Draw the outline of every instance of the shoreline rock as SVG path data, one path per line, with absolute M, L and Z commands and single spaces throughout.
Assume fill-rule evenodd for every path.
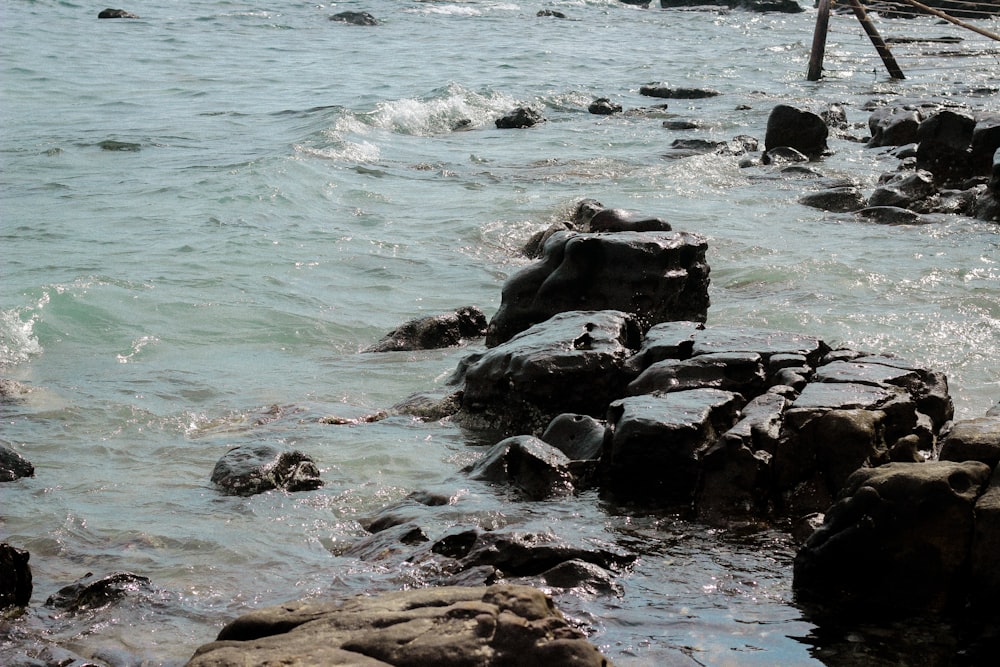
M 250 612 L 225 626 L 216 640 L 197 649 L 187 667 L 221 667 L 251 664 L 288 664 L 417 665 L 486 665 L 541 664 L 609 667 L 613 664 L 576 629 L 570 625 L 548 596 L 531 587 L 496 585 L 488 587 L 440 587 L 386 593 L 332 602 L 301 601 Z

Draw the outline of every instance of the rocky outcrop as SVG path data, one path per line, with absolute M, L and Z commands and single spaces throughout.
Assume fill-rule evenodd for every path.
M 612 664 L 578 630 L 571 626 L 546 595 L 531 587 L 498 585 L 487 587 L 445 587 L 402 591 L 332 602 L 301 601 L 251 612 L 224 626 L 216 641 L 198 648 L 188 667 L 224 667 L 228 665 L 266 664 L 438 665 L 464 666 L 489 665 L 572 665 L 602 667 Z
M 224 494 L 247 496 L 275 489 L 279 489 L 290 492 L 316 489 L 323 484 L 314 461 L 307 455 L 295 450 L 288 450 L 265 444 L 239 446 L 230 450 L 216 463 L 210 479 Z
M 32 591 L 32 576 L 29 562 L 30 556 L 28 551 L 16 548 L 4 541 L 0 546 L 0 612 L 13 607 L 24 608 L 29 604 Z
M 453 312 L 411 320 L 390 332 L 376 344 L 363 351 L 368 352 L 385 352 L 435 349 L 456 346 L 467 340 L 485 336 L 487 328 L 487 320 L 482 311 L 476 306 L 465 306 Z
M 21 478 L 34 476 L 34 466 L 15 451 L 4 445 L 0 444 L 0 482 L 10 482 Z
M 709 272 L 705 257 L 707 242 L 702 236 L 684 232 L 633 232 L 585 233 L 563 231 L 552 234 L 544 243 L 542 259 L 511 276 L 503 286 L 501 306 L 490 322 L 485 344 L 491 348 L 501 344 L 518 333 L 559 313 L 570 310 L 620 310 L 633 316 L 642 331 L 659 322 L 674 320 L 703 320 L 707 317 Z
M 464 375 L 461 413 L 455 416 L 464 425 L 514 434 L 541 432 L 553 418 L 562 413 L 576 413 L 601 417 L 613 399 L 622 395 L 627 379 L 623 366 L 638 344 L 640 333 L 635 319 L 621 311 L 571 311 L 557 314 L 472 359 Z
M 845 614 L 866 619 L 888 615 L 907 615 L 963 609 L 973 591 L 969 587 L 974 551 L 978 557 L 977 578 L 982 585 L 997 581 L 991 567 L 983 567 L 984 548 L 997 544 L 998 534 L 979 524 L 978 500 L 982 500 L 986 523 L 996 529 L 996 516 L 989 511 L 996 505 L 994 492 L 981 494 L 992 476 L 989 466 L 979 462 L 893 463 L 873 469 L 858 470 L 847 479 L 841 498 L 827 513 L 824 524 L 807 541 L 794 560 L 794 583 L 797 599 L 808 606 L 816 617 Z M 976 590 L 993 600 L 1000 589 Z
M 630 231 L 642 232 L 651 231 L 672 231 L 670 223 L 660 217 L 648 216 L 624 209 L 604 207 L 600 202 L 592 199 L 582 199 L 576 206 L 570 219 L 555 224 L 544 230 L 533 235 L 524 246 L 524 252 L 528 257 L 537 258 L 541 256 L 546 242 L 556 233 L 562 231 L 575 231 L 585 233 Z

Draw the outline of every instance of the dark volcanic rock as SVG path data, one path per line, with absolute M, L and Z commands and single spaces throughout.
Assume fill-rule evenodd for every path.
M 816 114 L 786 105 L 778 105 L 771 112 L 768 119 L 765 140 L 765 153 L 777 147 L 787 147 L 795 149 L 810 158 L 817 158 L 827 150 L 828 127 L 822 118 Z
M 32 576 L 29 564 L 30 555 L 28 551 L 16 548 L 5 542 L 0 544 L 0 613 L 11 607 L 25 607 L 29 604 L 32 591 Z
M 916 614 L 962 608 L 967 598 L 966 582 L 970 571 L 976 499 L 990 478 L 990 467 L 978 462 L 932 462 L 924 463 L 894 463 L 872 469 L 858 470 L 847 481 L 841 499 L 827 513 L 824 525 L 811 536 L 795 558 L 794 585 L 798 601 L 815 606 L 817 614 L 848 615 L 867 618 L 889 614 Z
M 411 320 L 389 333 L 379 342 L 365 350 L 365 352 L 381 352 L 435 349 L 458 345 L 464 340 L 485 336 L 488 321 L 482 311 L 474 306 L 465 306 L 453 312 Z
M 510 339 L 513 335 L 558 313 L 573 310 L 619 310 L 632 314 L 644 330 L 655 323 L 672 320 L 705 320 L 708 307 L 708 266 L 705 262 L 706 240 L 698 235 L 682 232 L 628 232 L 585 234 L 570 232 L 556 232 L 545 242 L 542 259 L 510 277 L 504 285 L 501 305 L 491 321 L 485 343 L 490 348 Z
M 602 453 L 607 429 L 604 423 L 588 415 L 572 414 L 562 414 L 552 420 L 541 436 L 542 440 L 561 451 L 572 460 L 588 460 L 599 459 Z
M 606 98 L 598 98 L 591 103 L 588 107 L 589 113 L 597 115 L 610 115 L 623 112 L 622 106 L 617 104 L 612 103 L 610 99 Z
M 607 667 L 612 664 L 569 623 L 541 591 L 523 586 L 498 585 L 489 587 L 449 587 L 416 589 L 326 603 L 311 600 L 286 604 L 252 612 L 224 626 L 216 641 L 198 648 L 188 667 L 220 667 L 270 664 L 406 666 L 429 665 L 569 665 Z
M 854 211 L 855 214 L 875 223 L 882 224 L 896 225 L 915 224 L 919 223 L 921 219 L 920 214 L 905 208 L 894 206 L 870 206 Z
M 61 589 L 46 600 L 45 606 L 68 611 L 74 613 L 104 607 L 124 598 L 131 593 L 151 591 L 150 580 L 146 577 L 127 572 L 116 572 L 96 579 L 93 574 L 89 573 L 74 583 Z
M 919 204 L 936 192 L 932 173 L 922 170 L 918 170 L 914 172 L 893 174 L 875 190 L 869 199 L 868 205 L 872 207 L 890 206 L 918 210 Z
M 841 186 L 803 195 L 798 201 L 807 206 L 833 212 L 851 212 L 866 207 L 868 203 L 865 197 L 857 187 L 851 186 Z
M 523 107 L 519 107 L 503 117 L 496 119 L 495 124 L 498 129 L 515 129 L 531 127 L 545 120 L 543 116 L 538 112 L 532 109 Z
M 462 409 L 456 417 L 462 422 L 514 433 L 540 433 L 555 416 L 566 412 L 602 416 L 608 404 L 623 391 L 627 379 L 623 372 L 625 362 L 634 352 L 639 340 L 639 332 L 633 319 L 624 313 L 616 311 L 581 312 L 573 311 L 558 314 L 488 351 L 470 365 L 466 372 Z
M 34 476 L 34 468 L 32 464 L 21 456 L 20 454 L 4 445 L 0 445 L 0 482 L 8 482 L 25 477 L 30 477 Z
M 613 429 L 609 447 L 607 475 L 610 488 L 623 496 L 640 497 L 647 501 L 691 502 L 699 478 L 700 458 L 719 438 L 737 422 L 738 412 L 745 401 L 735 393 L 712 389 L 695 389 L 659 395 L 647 395 L 625 398 L 610 404 L 608 420 Z
M 659 84 L 651 84 L 640 86 L 640 94 L 645 96 L 670 99 L 699 99 L 713 97 L 720 95 L 720 92 L 712 89 L 692 88 L 672 88 Z
M 917 143 L 917 130 L 923 117 L 918 109 L 908 108 L 882 107 L 873 112 L 869 118 L 868 125 L 872 136 L 868 143 L 868 147 L 895 146 L 901 146 Z
M 657 362 L 644 370 L 627 388 L 627 395 L 647 394 L 657 392 L 663 393 L 701 388 L 714 388 L 737 392 L 747 395 L 758 395 L 766 386 L 766 375 L 761 355 L 751 352 L 724 352 L 696 356 L 686 360 L 668 359 Z
M 1000 463 L 1000 416 L 987 416 L 976 419 L 972 419 L 955 423 L 947 433 L 941 446 L 939 459 L 959 462 L 969 460 L 980 461 L 995 469 Z
M 367 12 L 351 11 L 345 11 L 330 16 L 329 20 L 353 25 L 368 26 L 374 26 L 378 24 L 377 20 L 374 16 Z
M 238 446 L 228 451 L 217 463 L 210 478 L 225 494 L 247 496 L 278 488 L 289 492 L 315 489 L 323 485 L 314 462 L 309 456 L 295 450 L 286 450 L 267 444 Z
M 529 436 L 513 436 L 498 443 L 486 453 L 482 459 L 467 470 L 471 478 L 480 480 L 511 483 L 523 492 L 529 499 L 538 500 L 557 495 L 564 495 L 573 492 L 572 475 L 569 468 L 570 459 L 560 450 L 535 437 Z
M 108 8 L 99 12 L 98 17 L 100 19 L 137 19 L 141 17 L 122 9 L 116 9 Z
M 946 109 L 924 120 L 918 128 L 917 137 L 919 143 L 916 167 L 932 172 L 936 182 L 943 184 L 960 182 L 970 177 L 973 173 L 971 159 L 971 145 L 976 122 L 970 115 Z

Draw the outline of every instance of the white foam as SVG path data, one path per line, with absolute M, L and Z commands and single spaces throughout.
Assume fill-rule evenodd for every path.
M 16 308 L 8 310 L 0 310 L 0 366 L 12 365 L 25 362 L 33 356 L 40 354 L 43 350 L 33 331 L 36 315 L 31 315 L 26 320 Z

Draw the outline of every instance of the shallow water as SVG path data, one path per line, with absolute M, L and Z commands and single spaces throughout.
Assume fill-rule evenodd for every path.
M 947 372 L 959 418 L 978 417 L 1000 397 L 1000 236 L 996 225 L 955 216 L 926 226 L 879 226 L 797 205 L 809 181 L 772 177 L 720 155 L 664 159 L 673 138 L 763 137 L 768 112 L 781 101 L 804 107 L 843 103 L 858 137 L 867 135 L 865 103 L 933 97 L 995 110 L 995 59 L 913 56 L 901 64 L 913 75 L 895 83 L 878 74 L 872 47 L 835 16 L 826 80 L 804 81 L 815 13 L 788 15 L 647 10 L 602 0 L 532 4 L 485 1 L 306 4 L 204 0 L 182 3 L 157 0 L 132 7 L 140 21 L 96 21 L 97 8 L 70 2 L 12 2 L 0 7 L 3 122 L 0 126 L 0 374 L 34 388 L 24 400 L 0 404 L 0 439 L 34 463 L 36 476 L 0 487 L 0 539 L 30 551 L 35 587 L 32 612 L 12 626 L 0 652 L 8 663 L 51 643 L 109 664 L 180 664 L 231 617 L 254 607 L 306 596 L 341 595 L 417 584 L 414 575 L 334 555 L 364 533 L 357 521 L 424 488 L 453 496 L 455 513 L 436 515 L 425 529 L 437 535 L 470 520 L 486 526 L 522 525 L 619 545 L 641 555 L 620 580 L 622 595 L 553 591 L 608 656 L 622 664 L 838 664 L 823 646 L 838 645 L 801 618 L 790 591 L 791 538 L 779 530 L 722 531 L 644 509 L 615 507 L 587 494 L 571 502 L 517 503 L 458 473 L 489 444 L 453 425 L 394 417 L 374 424 L 324 425 L 320 416 L 373 413 L 417 391 L 439 387 L 470 348 L 375 355 L 358 353 L 404 320 L 472 304 L 494 313 L 504 278 L 527 263 L 517 248 L 585 197 L 659 217 L 709 238 L 712 290 L 709 324 L 748 324 L 817 335 L 830 343 L 899 355 Z M 327 485 L 315 492 L 223 498 L 208 481 L 214 463 L 231 445 L 262 441 L 292 445 L 316 458 Z M 43 607 L 47 596 L 85 574 L 118 570 L 148 576 L 153 589 L 104 610 L 71 616 Z M 868 188 L 897 161 L 858 142 L 832 138 L 833 155 L 814 166 L 827 176 L 856 178 Z M 604 117 L 586 113 L 587 103 L 603 95 L 631 110 L 661 102 L 637 94 L 649 82 L 719 89 L 719 98 L 670 101 L 666 112 Z M 520 104 L 541 109 L 548 122 L 526 131 L 497 131 L 492 120 Z M 370 11 L 384 23 L 367 29 L 329 22 L 328 15 L 348 9 Z M 848 648 L 906 644 L 896 633 L 853 633 Z M 697 119 L 702 129 L 674 133 L 661 126 L 664 119 Z M 541 5 L 565 12 L 569 21 L 534 16 Z M 904 32 L 941 32 L 929 22 L 907 22 Z

